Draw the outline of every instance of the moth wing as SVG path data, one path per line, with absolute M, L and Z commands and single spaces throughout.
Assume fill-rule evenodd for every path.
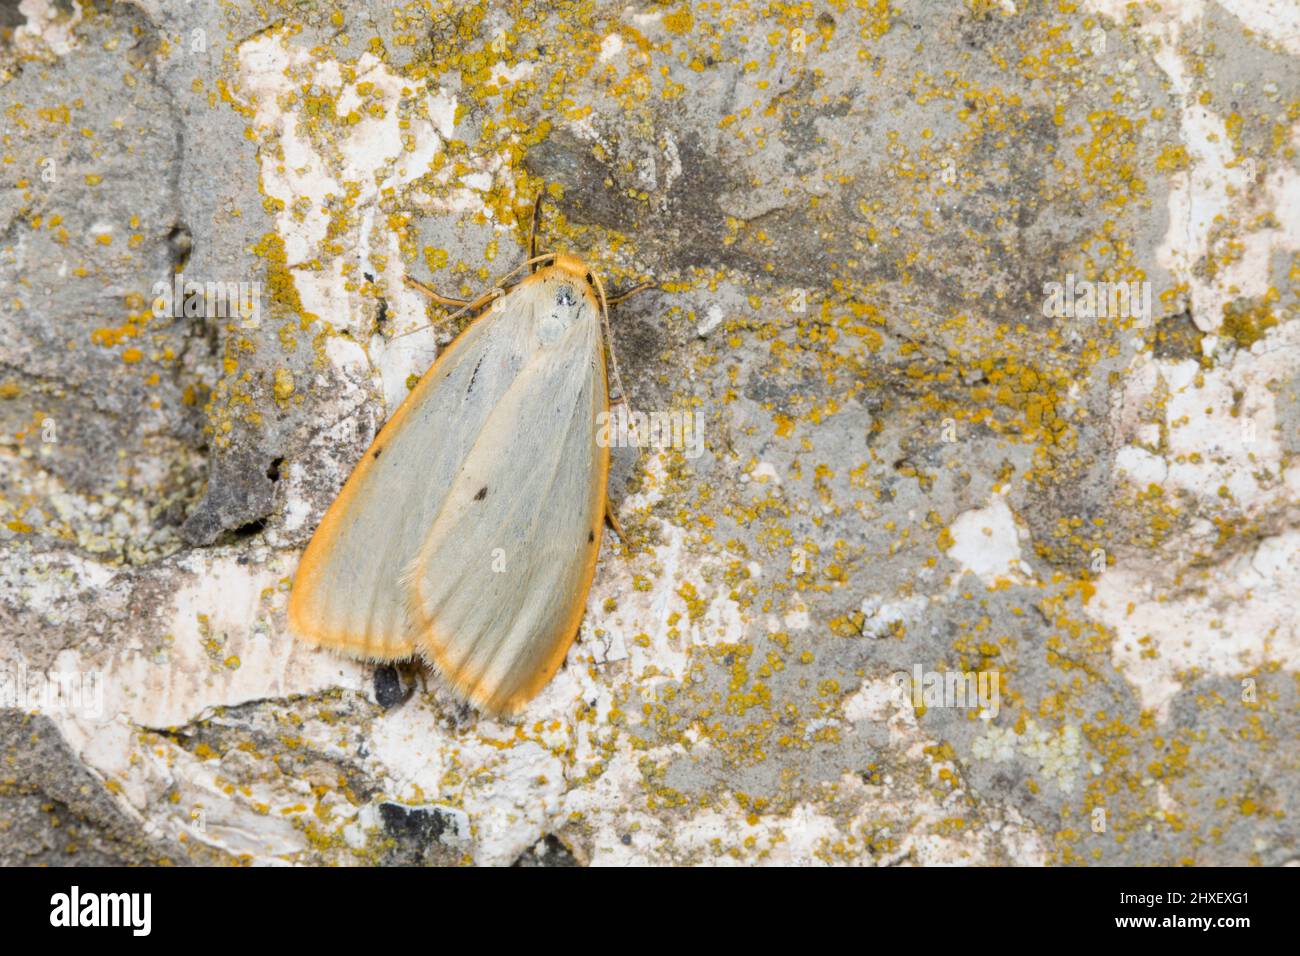
M 418 646 L 402 576 L 415 558 L 431 524 L 453 486 L 462 465 L 498 402 L 525 365 L 527 345 L 519 312 L 492 307 L 451 343 L 381 430 L 326 513 L 301 560 L 288 607 L 290 628 L 300 639 L 359 659 L 390 660 L 413 656 Z
M 421 621 L 420 646 L 455 690 L 483 710 L 514 714 L 551 679 L 576 635 L 594 573 L 601 538 L 609 449 L 596 441 L 597 416 L 609 407 L 596 299 L 583 288 L 572 323 L 552 346 L 539 348 L 486 421 L 481 438 L 467 458 L 409 573 L 412 615 Z M 542 280 L 520 287 L 518 305 L 543 318 L 566 277 Z

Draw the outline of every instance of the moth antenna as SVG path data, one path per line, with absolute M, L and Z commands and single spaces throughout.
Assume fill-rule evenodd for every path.
M 544 190 L 539 192 L 534 204 L 533 212 L 530 230 L 529 249 L 529 261 L 534 264 L 537 260 L 537 237 L 541 220 L 543 198 L 545 194 Z M 530 273 L 536 271 L 535 267 L 530 269 Z
M 472 301 L 468 302 L 446 317 L 447 322 L 456 318 L 469 311 L 488 305 L 502 294 L 502 289 L 493 289 L 488 293 Z M 423 326 L 416 328 L 396 333 L 389 338 L 390 341 L 425 330 Z
M 446 320 L 453 320 L 468 311 L 477 311 L 485 307 L 505 293 L 504 284 L 517 273 L 541 261 L 554 258 L 554 254 L 548 253 L 538 256 L 530 257 L 527 261 L 499 278 L 487 292 L 464 304 L 454 312 L 446 316 Z M 439 295 L 419 281 L 407 276 L 403 276 L 406 282 L 437 301 L 448 301 L 449 297 Z M 390 340 L 423 331 L 422 327 L 391 335 Z

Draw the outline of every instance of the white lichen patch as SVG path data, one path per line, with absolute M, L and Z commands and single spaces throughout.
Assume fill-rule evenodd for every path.
M 1082 758 L 1082 745 L 1078 726 L 1067 724 L 1055 731 L 1042 727 L 1032 718 L 1027 718 L 1022 732 L 1010 727 L 990 726 L 983 735 L 975 741 L 972 751 L 976 758 L 1006 763 L 1019 755 L 1027 759 L 1039 775 L 1054 783 L 1062 794 L 1072 793 L 1081 774 Z
M 1300 250 L 1300 174 L 1287 165 L 1264 171 L 1257 161 L 1237 149 L 1224 108 L 1199 96 L 1193 82 L 1199 70 L 1184 57 L 1187 46 L 1197 48 L 1199 31 L 1212 5 L 1198 0 L 1146 7 L 1137 33 L 1163 71 L 1177 101 L 1182 143 L 1188 154 L 1187 168 L 1172 172 L 1169 178 L 1168 229 L 1155 255 L 1174 281 L 1187 287 L 1193 320 L 1203 332 L 1216 332 L 1222 324 L 1225 306 L 1240 296 L 1257 297 L 1268 292 L 1273 256 Z M 1297 16 L 1295 6 L 1268 0 L 1250 0 L 1225 5 L 1246 27 L 1295 55 L 1300 46 L 1295 27 Z M 1088 6 L 1118 22 L 1126 21 L 1129 6 L 1116 0 L 1091 0 Z M 1291 144 L 1300 141 L 1300 124 L 1291 124 Z M 1221 234 L 1226 223 L 1237 230 L 1230 239 Z M 1217 260 L 1220 268 L 1205 270 L 1206 257 Z
M 891 774 L 870 785 L 857 775 L 846 775 L 836 786 L 861 805 L 850 831 L 879 834 L 883 825 L 896 845 L 880 863 L 907 862 L 919 865 L 990 865 L 1005 859 L 1043 862 L 1047 855 L 1040 835 L 1011 807 L 978 803 L 979 826 L 971 819 L 973 794 L 965 787 L 959 765 L 943 756 L 939 742 L 925 732 L 910 701 L 891 678 L 868 678 L 845 702 L 844 715 L 863 733 L 869 725 L 883 723 L 888 731 Z M 918 774 L 928 783 L 923 787 L 914 786 Z M 952 832 L 954 819 L 963 820 L 956 833 Z
M 214 550 L 190 555 L 137 578 L 139 593 L 153 593 L 149 585 L 168 591 L 169 603 L 134 639 L 98 650 L 90 641 L 63 651 L 52 669 L 89 680 L 102 694 L 75 707 L 33 708 L 53 719 L 70 748 L 91 772 L 101 777 L 129 815 L 154 828 L 149 832 L 182 834 L 226 851 L 268 858 L 306 848 L 280 823 L 253 808 L 259 803 L 284 806 L 291 794 L 275 795 L 285 781 L 237 797 L 216 784 L 215 767 L 143 728 L 165 731 L 209 715 L 219 708 L 341 687 L 361 687 L 361 666 L 311 651 L 288 638 L 280 628 L 288 569 L 283 559 L 264 555 L 261 562 Z M 76 566 L 21 587 L 24 600 L 55 624 L 61 608 L 92 592 L 104 613 L 125 614 L 135 599 L 124 582 L 114 587 L 114 570 L 79 560 Z M 197 806 L 210 812 L 212 828 L 196 836 L 188 813 Z M 308 784 L 289 783 L 311 796 Z M 23 664 L 7 655 L 7 669 Z
M 1175 587 L 1150 569 L 1118 567 L 1107 571 L 1097 583 L 1097 592 L 1087 607 L 1089 615 L 1115 629 L 1117 636 L 1111 651 L 1116 666 L 1134 686 L 1143 705 L 1167 719 L 1169 701 L 1183 686 L 1182 675 L 1197 672 L 1240 678 L 1267 664 L 1276 663 L 1290 670 L 1300 670 L 1300 637 L 1294 607 L 1295 595 L 1300 592 L 1300 532 L 1290 530 L 1280 535 L 1265 538 L 1250 550 L 1212 567 L 1183 570 L 1181 585 Z
M 1211 508 L 1229 503 L 1249 514 L 1264 514 L 1296 500 L 1300 476 L 1284 462 L 1282 424 L 1277 413 L 1277 389 L 1300 372 L 1300 325 L 1288 323 L 1268 331 L 1248 349 L 1236 349 L 1229 360 L 1206 370 L 1196 360 L 1165 361 L 1144 353 L 1135 358 L 1111 418 L 1120 436 L 1128 442 L 1117 453 L 1116 466 L 1138 490 L 1165 483 L 1195 496 Z
M 992 584 L 999 578 L 1018 575 L 1032 576 L 1032 571 L 1021 559 L 1021 531 L 1012 512 L 1002 497 L 997 496 L 985 507 L 964 512 L 955 519 L 949 529 L 953 543 L 946 554 L 960 565 L 963 571 L 976 575 L 987 584 Z
M 47 52 L 56 56 L 66 56 L 75 50 L 79 44 L 74 30 L 84 17 L 83 4 L 77 0 L 72 0 L 66 5 L 49 0 L 22 0 L 18 5 L 18 12 L 24 15 L 27 20 L 15 29 L 13 39 L 16 49 L 29 55 L 38 55 Z
M 431 209 L 432 199 L 420 184 L 426 177 L 436 176 L 435 161 L 453 132 L 457 98 L 424 82 L 408 81 L 368 52 L 353 63 L 340 63 L 294 43 L 283 31 L 272 31 L 240 45 L 240 89 L 254 111 L 250 132 L 257 140 L 263 192 L 275 203 L 276 229 L 304 312 L 317 317 L 367 343 L 381 378 L 386 410 L 391 413 L 407 393 L 407 380 L 428 368 L 438 348 L 425 312 L 426 299 L 403 283 L 405 267 L 398 238 L 385 222 L 400 195 L 408 203 Z M 386 302 L 388 326 L 403 333 L 395 339 L 363 324 L 369 314 L 360 288 L 372 281 Z M 314 132 L 313 112 L 326 109 L 344 120 L 346 134 Z M 471 189 L 460 188 L 458 204 L 477 204 Z

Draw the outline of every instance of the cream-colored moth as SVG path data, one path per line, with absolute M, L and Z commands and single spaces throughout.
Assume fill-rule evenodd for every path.
M 459 696 L 489 714 L 514 715 L 550 681 L 575 639 L 596 567 L 605 516 L 609 449 L 596 440 L 598 416 L 609 409 L 602 319 L 608 325 L 604 288 L 579 258 L 555 253 L 529 260 L 535 271 L 507 291 L 497 288 L 470 304 L 425 291 L 441 302 L 483 312 L 446 348 L 379 433 L 327 512 L 302 558 L 289 603 L 290 629 L 302 640 L 355 658 L 389 662 L 421 655 Z

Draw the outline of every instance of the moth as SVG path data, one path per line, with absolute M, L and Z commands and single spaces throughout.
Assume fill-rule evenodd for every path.
M 514 715 L 551 680 L 576 636 L 593 579 L 607 513 L 608 443 L 598 442 L 598 417 L 610 407 L 605 347 L 609 306 L 646 287 L 607 300 L 602 283 L 577 256 L 556 253 L 529 257 L 530 274 L 509 288 L 497 287 L 472 302 L 451 299 L 407 278 L 435 300 L 479 315 L 441 354 L 378 434 L 329 509 L 301 559 L 288 606 L 290 630 L 302 641 L 353 657 L 382 663 L 419 656 L 431 664 L 456 696 L 490 715 Z

